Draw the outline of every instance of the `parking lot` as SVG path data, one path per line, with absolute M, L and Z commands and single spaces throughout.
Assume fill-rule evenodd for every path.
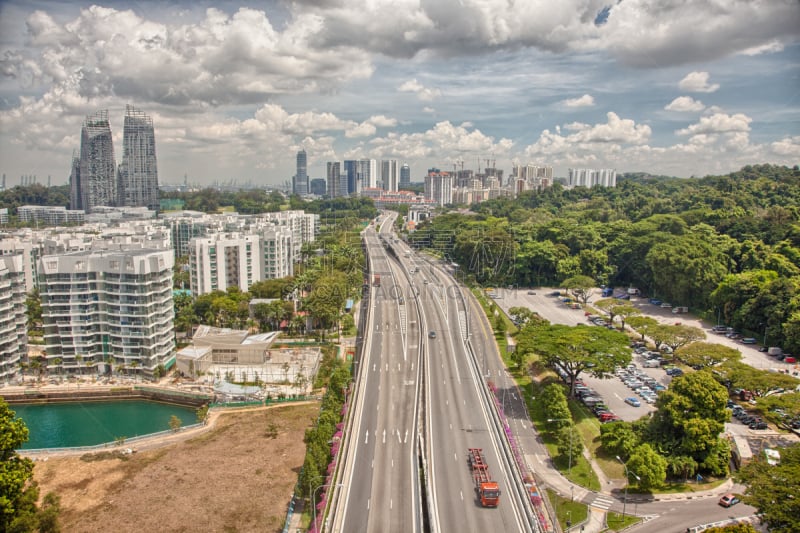
M 722 334 L 716 334 L 711 331 L 712 325 L 684 313 L 676 314 L 669 308 L 664 308 L 651 304 L 648 299 L 632 296 L 630 302 L 641 310 L 643 315 L 651 317 L 666 325 L 679 323 L 700 328 L 707 332 L 707 342 L 722 344 L 738 350 L 742 353 L 742 361 L 751 366 L 762 369 L 776 369 L 784 371 L 798 371 L 797 365 L 791 365 L 777 361 L 759 350 L 757 345 L 743 344 Z M 591 325 L 587 320 L 586 312 L 582 308 L 576 309 L 566 304 L 553 294 L 560 289 L 554 288 L 521 289 L 498 289 L 493 290 L 493 301 L 507 313 L 511 307 L 525 307 L 534 311 L 552 323 L 568 325 L 584 324 Z M 599 379 L 583 373 L 581 378 L 587 386 L 599 395 L 611 411 L 624 420 L 634 420 L 654 410 L 653 406 L 645 401 L 627 386 L 616 376 L 609 379 Z M 654 379 L 656 383 L 668 387 L 672 379 L 662 368 L 644 368 L 645 356 L 634 354 L 632 363 L 636 366 L 630 370 Z M 640 407 L 635 407 L 624 402 L 626 397 L 635 397 L 640 400 Z M 601 298 L 599 288 L 589 300 L 589 304 Z

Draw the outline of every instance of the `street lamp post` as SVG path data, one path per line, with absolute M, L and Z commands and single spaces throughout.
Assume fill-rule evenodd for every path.
M 574 431 L 574 422 L 570 419 L 563 418 L 561 419 L 547 419 L 548 422 L 567 421 L 571 423 L 570 428 L 569 450 L 568 465 L 568 478 L 571 474 L 572 452 L 573 439 Z
M 315 532 L 317 531 L 316 526 L 316 508 L 315 495 L 320 488 L 326 487 L 330 487 L 332 484 L 322 484 L 315 488 L 312 492 L 312 522 Z M 344 485 L 340 483 L 332 486 L 339 487 Z
M 626 464 L 619 456 L 615 456 L 621 464 L 622 463 L 625 470 L 626 480 L 623 508 L 623 523 L 626 515 L 627 496 L 629 481 L 629 475 L 631 474 L 638 480 L 642 479 L 633 472 L 629 471 L 629 470 Z

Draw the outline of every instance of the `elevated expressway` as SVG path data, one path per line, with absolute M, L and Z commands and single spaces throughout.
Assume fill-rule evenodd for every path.
M 471 351 L 466 302 L 451 276 L 434 264 L 418 259 L 405 245 L 390 234 L 395 213 L 384 218 L 380 237 L 371 226 L 363 233 L 370 264 L 370 283 L 376 273 L 381 279 L 380 287 L 370 287 L 363 351 L 358 365 L 356 393 L 348 442 L 331 511 L 330 531 L 364 532 L 537 531 L 530 503 L 515 465 L 479 364 L 484 358 Z M 500 483 L 502 493 L 499 508 L 483 508 L 478 500 L 467 459 L 467 448 L 482 448 L 494 479 Z M 487 333 L 479 328 L 473 335 L 480 336 Z

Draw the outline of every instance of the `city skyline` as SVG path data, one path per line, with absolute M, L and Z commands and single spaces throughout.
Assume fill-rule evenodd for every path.
M 800 11 L 792 0 L 664 3 L 566 0 L 553 7 L 545 3 L 511 4 L 505 1 L 418 2 L 267 2 L 265 8 L 250 9 L 233 2 L 185 2 L 151 3 L 111 1 L 87 8 L 73 1 L 0 2 L 0 173 L 7 174 L 7 186 L 17 185 L 20 175 L 36 175 L 39 183 L 67 184 L 83 119 L 101 109 L 107 109 L 114 143 L 121 147 L 125 104 L 148 110 L 158 139 L 159 181 L 164 184 L 226 182 L 283 185 L 296 173 L 298 151 L 306 149 L 309 180 L 326 176 L 326 162 L 363 159 L 392 160 L 411 165 L 411 181 L 421 182 L 429 167 L 450 171 L 456 165 L 475 170 L 493 160 L 508 176 L 513 163 L 554 166 L 554 176 L 566 177 L 568 167 L 616 169 L 618 173 L 638 171 L 681 176 L 727 173 L 749 163 L 797 164 L 800 159 L 799 53 Z

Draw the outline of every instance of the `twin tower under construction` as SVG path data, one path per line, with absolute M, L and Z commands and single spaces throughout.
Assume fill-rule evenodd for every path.
M 151 117 L 130 105 L 126 105 L 123 132 L 123 161 L 117 166 L 115 162 L 111 130 L 106 109 L 86 117 L 82 127 L 80 155 L 73 155 L 70 183 L 70 202 L 72 210 L 83 210 L 89 214 L 97 206 L 121 206 L 146 207 L 157 211 L 159 207 L 157 163 L 153 123 Z

